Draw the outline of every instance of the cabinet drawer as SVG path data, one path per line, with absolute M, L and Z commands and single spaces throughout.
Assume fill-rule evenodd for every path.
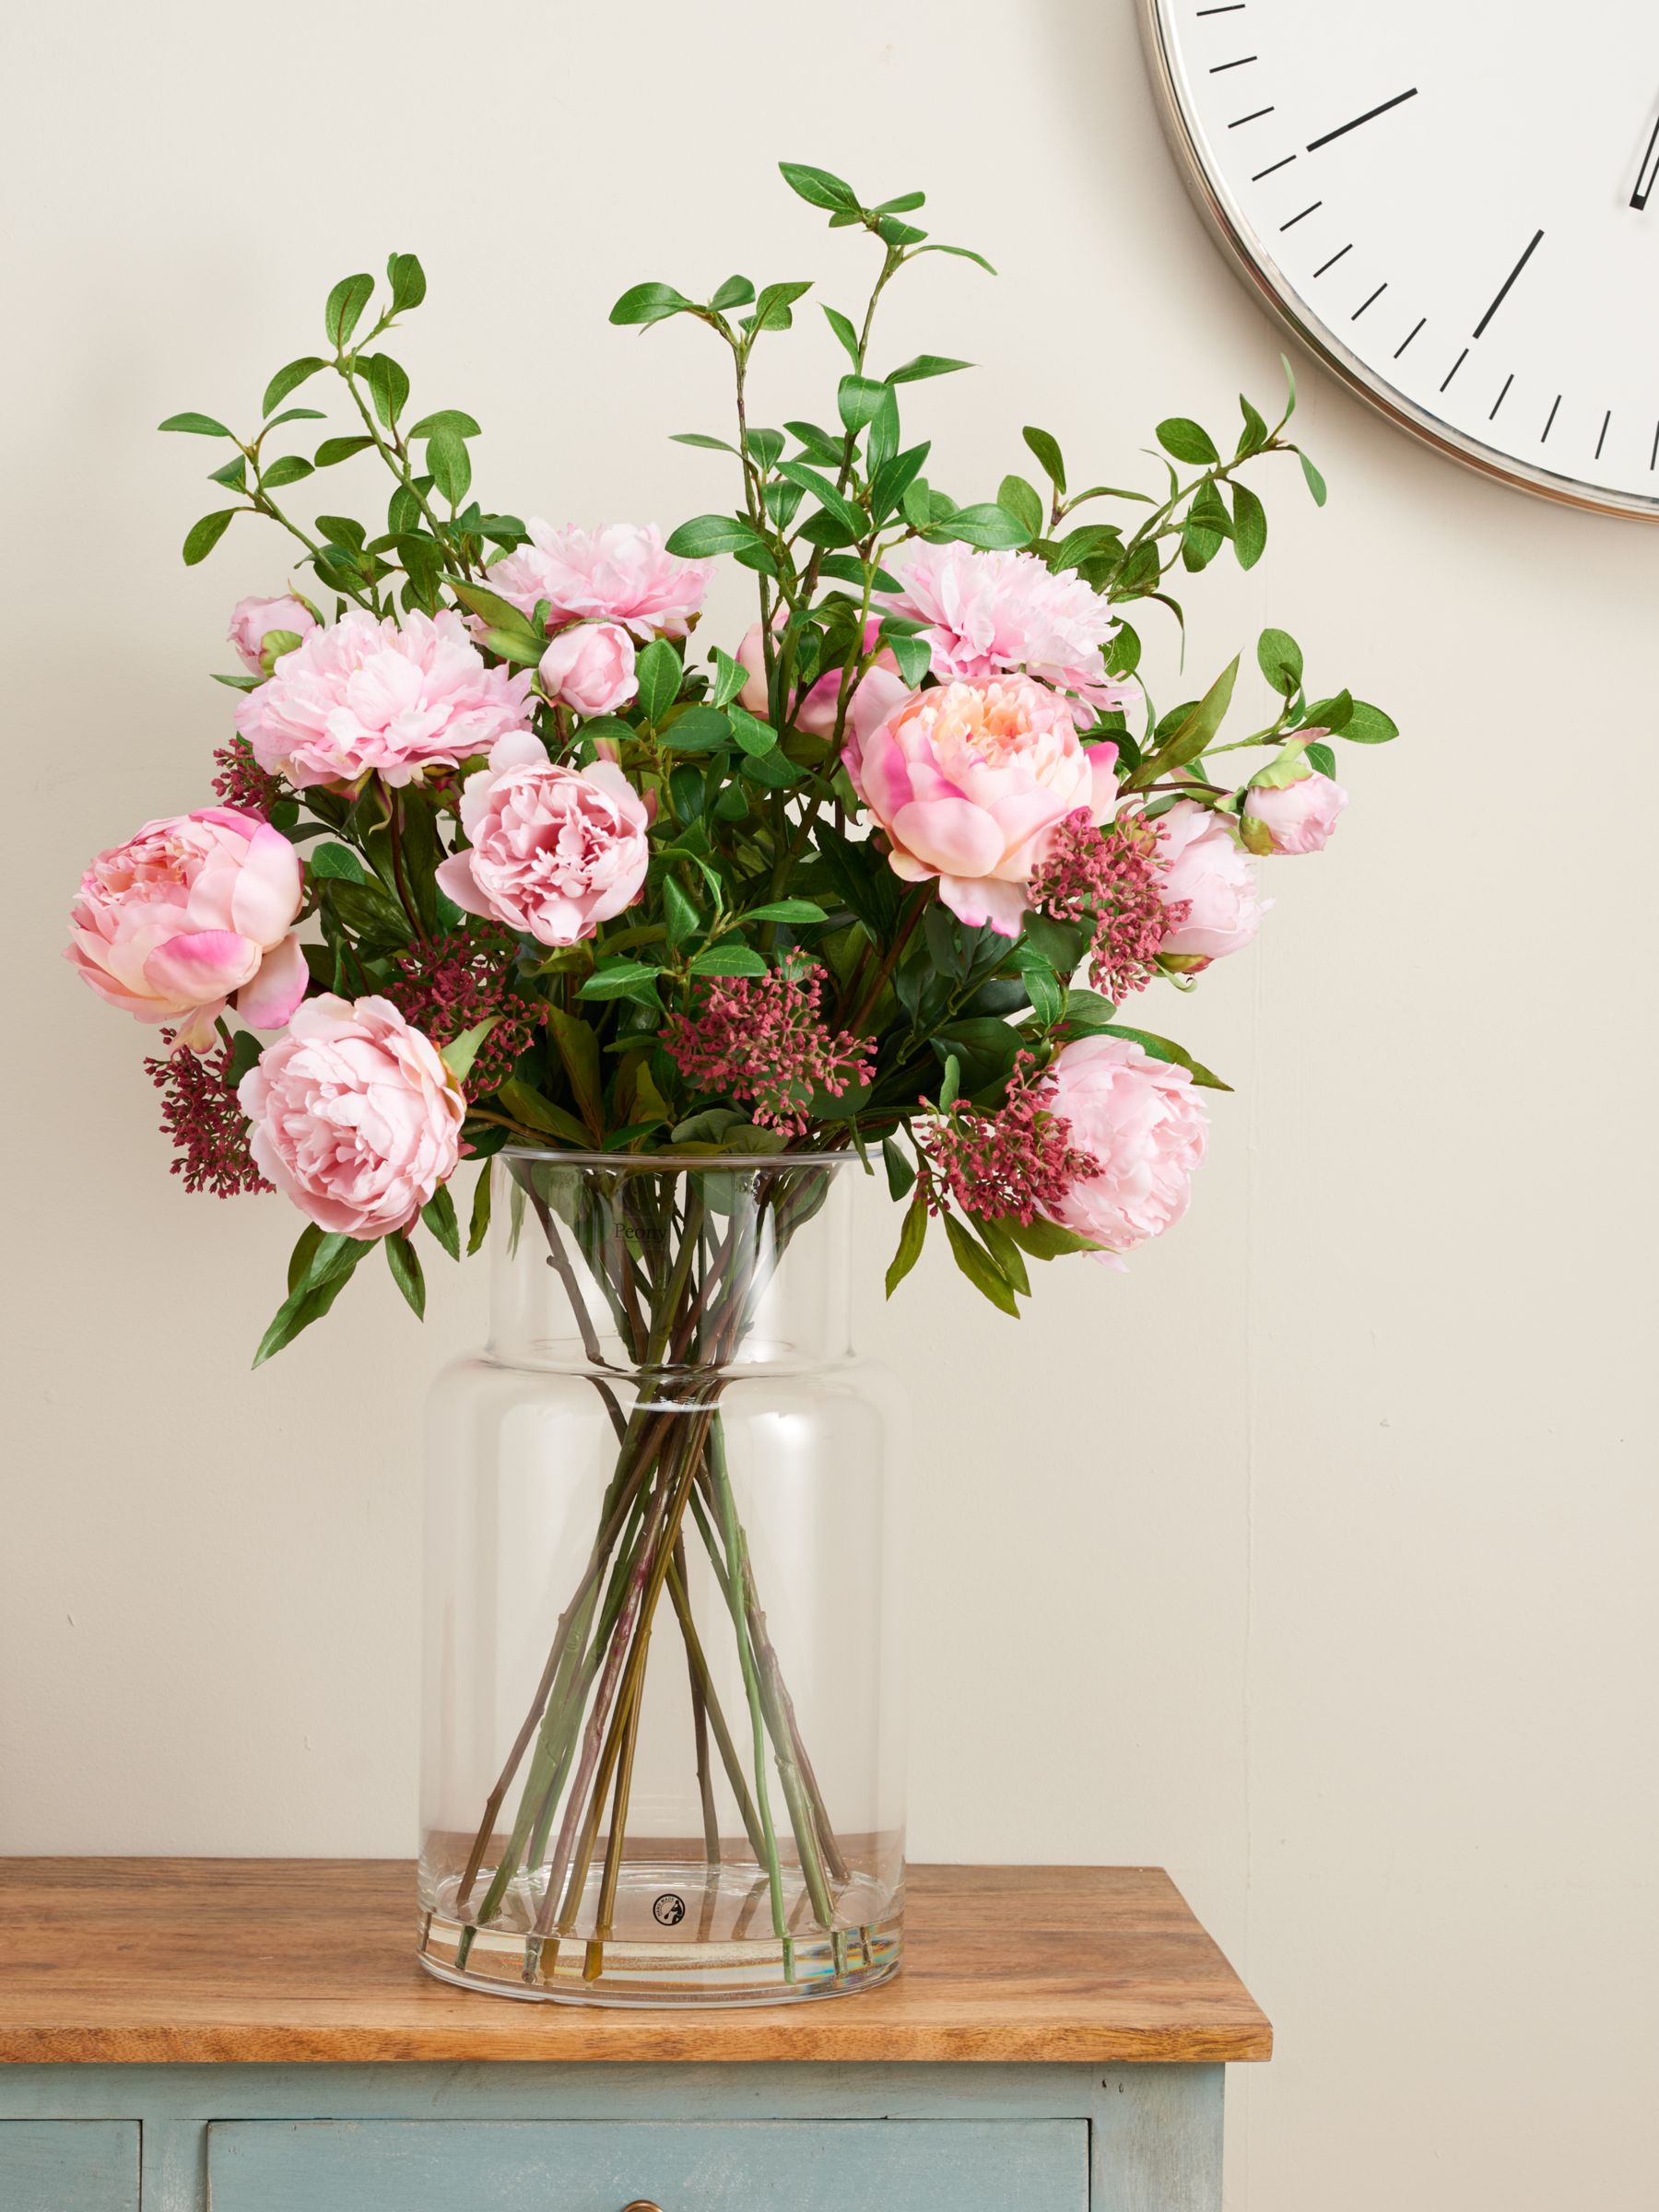
M 0 2121 L 0 2206 L 6 2212 L 138 2212 L 140 2130 L 135 2122 L 37 2122 Z
M 621 2212 L 637 2199 L 649 2199 L 665 2212 L 1087 2212 L 1088 2124 L 1081 2121 L 801 2121 L 679 2123 L 547 2122 L 513 2123 L 398 2122 L 218 2123 L 208 2132 L 212 2212 Z

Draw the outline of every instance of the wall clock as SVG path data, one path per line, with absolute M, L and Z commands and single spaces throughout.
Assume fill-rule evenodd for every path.
M 1249 282 L 1319 355 L 1374 406 L 1443 452 L 1519 487 L 1603 512 L 1659 518 L 1659 8 L 1653 0 L 1580 0 L 1568 13 L 1544 5 L 1512 11 L 1465 0 L 1140 0 L 1149 63 L 1179 165 L 1204 214 Z

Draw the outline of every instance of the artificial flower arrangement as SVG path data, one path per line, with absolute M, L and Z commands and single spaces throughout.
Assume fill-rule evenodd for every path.
M 394 254 L 380 311 L 370 275 L 344 278 L 326 301 L 327 351 L 280 369 L 248 439 L 195 412 L 163 423 L 234 447 L 214 477 L 234 499 L 188 533 L 184 560 L 202 561 L 241 513 L 266 517 L 295 541 L 307 583 L 234 609 L 238 735 L 216 755 L 218 805 L 155 821 L 90 863 L 74 905 L 70 957 L 94 991 L 163 1031 L 165 1055 L 150 1062 L 187 1187 L 228 1194 L 277 1188 L 309 1218 L 263 1359 L 323 1314 L 375 1241 L 418 1313 L 425 1299 L 417 1229 L 457 1255 L 454 1171 L 510 1143 L 656 1154 L 683 1146 L 879 1149 L 895 1197 L 909 1199 L 889 1290 L 940 1217 L 962 1272 L 1007 1312 L 1029 1286 L 1024 1261 L 1082 1249 L 1116 1258 L 1179 1218 L 1206 1142 L 1199 1088 L 1223 1087 L 1173 1041 L 1118 1016 L 1151 982 L 1183 988 L 1256 935 L 1256 858 L 1319 850 L 1346 804 L 1331 742 L 1381 743 L 1395 726 L 1347 691 L 1309 699 L 1295 641 L 1269 629 L 1257 659 L 1280 704 L 1266 726 L 1222 742 L 1237 660 L 1195 700 L 1156 706 L 1124 608 L 1168 607 L 1171 571 L 1261 558 L 1266 521 L 1244 467 L 1298 447 L 1248 403 L 1232 455 L 1187 418 L 1158 425 L 1168 483 L 1157 490 L 1072 489 L 1057 440 L 1025 429 L 1041 483 L 1006 474 L 993 499 L 959 504 L 926 475 L 930 448 L 900 429 L 911 387 L 969 364 L 928 354 L 878 371 L 872 326 L 887 286 L 926 253 L 953 253 L 911 222 L 919 193 L 871 206 L 826 171 L 783 164 L 794 191 L 879 249 L 879 268 L 862 319 L 822 310 L 846 358 L 831 421 L 749 422 L 750 378 L 811 288 L 729 277 L 705 301 L 646 282 L 617 301 L 615 324 L 698 324 L 723 349 L 735 389 L 734 437 L 679 436 L 725 457 L 736 500 L 677 528 L 555 525 L 483 509 L 473 491 L 474 418 L 457 408 L 414 414 L 408 375 L 382 342 L 426 292 L 418 259 Z M 329 512 L 302 526 L 276 495 L 361 453 L 394 479 L 383 526 Z M 754 575 L 758 618 L 732 652 L 693 638 L 718 558 Z M 335 376 L 357 421 L 302 458 L 276 435 L 323 417 L 290 394 Z M 1225 757 L 1248 747 L 1267 757 L 1246 774 Z M 465 1244 L 482 1241 L 486 1178 Z
M 1024 429 L 1034 471 L 959 504 L 900 423 L 915 388 L 969 364 L 929 353 L 886 367 L 873 335 L 882 294 L 925 254 L 967 255 L 914 225 L 919 192 L 872 206 L 827 171 L 783 164 L 793 191 L 877 250 L 864 312 L 822 312 L 846 359 L 829 418 L 756 426 L 753 384 L 811 288 L 731 276 L 702 300 L 653 281 L 623 293 L 613 324 L 700 325 L 733 380 L 733 434 L 679 433 L 719 458 L 731 501 L 675 528 L 523 522 L 474 496 L 471 416 L 412 407 L 410 377 L 383 343 L 426 290 L 413 254 L 335 286 L 324 313 L 327 346 L 276 373 L 251 436 L 191 412 L 160 426 L 227 442 L 226 503 L 189 531 L 183 559 L 200 562 L 242 513 L 287 533 L 302 582 L 234 609 L 236 734 L 217 754 L 216 805 L 155 821 L 90 863 L 74 904 L 70 957 L 94 991 L 162 1032 L 151 1069 L 186 1187 L 225 1194 L 278 1190 L 307 1218 L 257 1365 L 327 1312 L 375 1243 L 416 1313 L 423 1311 L 422 1232 L 455 1259 L 488 1233 L 493 1175 L 480 1175 L 464 1229 L 451 1189 L 460 1164 L 499 1155 L 492 1186 L 568 1298 L 606 1441 L 555 1631 L 520 1728 L 438 1752 L 450 1799 L 422 1857 L 422 1956 L 435 1971 L 544 1995 L 612 1987 L 619 1931 L 636 1914 L 653 1990 L 667 1990 L 664 1929 L 628 1900 L 644 1858 L 709 1957 L 729 1994 L 853 1987 L 896 1965 L 902 1853 L 840 1756 L 820 1781 L 806 1737 L 846 1734 L 849 1668 L 785 1666 L 779 1649 L 870 1598 L 864 1576 L 791 1583 L 843 1536 L 868 1441 L 823 1443 L 818 1534 L 804 1535 L 804 1417 L 792 1413 L 791 1513 L 759 1586 L 767 1421 L 744 1422 L 739 1371 L 781 1261 L 851 1153 L 905 1206 L 888 1290 L 913 1266 L 934 1220 L 974 1288 L 1009 1314 L 1030 1288 L 1027 1262 L 1085 1252 L 1114 1264 L 1183 1214 L 1217 1077 L 1126 1007 L 1152 985 L 1184 991 L 1258 931 L 1258 862 L 1322 849 L 1346 804 L 1333 747 L 1392 739 L 1388 717 L 1344 690 L 1311 698 L 1295 641 L 1269 629 L 1256 649 L 1276 712 L 1243 735 L 1223 735 L 1238 661 L 1195 699 L 1155 701 L 1128 612 L 1180 623 L 1171 578 L 1262 556 L 1267 524 L 1243 472 L 1295 453 L 1316 500 L 1324 488 L 1297 444 L 1246 400 L 1231 453 L 1189 418 L 1160 422 L 1156 489 L 1076 488 L 1054 435 Z M 662 1839 L 629 1835 L 635 1770 L 672 1731 L 642 1724 L 652 1623 L 660 1610 L 682 1630 L 699 1795 Z M 360 455 L 394 479 L 384 521 L 288 512 L 288 489 Z M 695 634 L 719 560 L 754 578 L 755 619 L 728 648 Z M 355 419 L 304 455 L 280 449 L 321 411 L 289 400 L 334 379 Z M 566 1453 L 547 1444 L 536 1482 L 572 1482 L 594 1416 Z M 450 1725 L 494 1710 L 495 1687 L 439 1695 Z M 523 1637 L 481 1663 L 478 1685 L 516 1681 Z M 764 1962 L 744 1969 L 758 1897 L 769 1900 Z M 446 1667 L 471 1587 L 442 1614 Z

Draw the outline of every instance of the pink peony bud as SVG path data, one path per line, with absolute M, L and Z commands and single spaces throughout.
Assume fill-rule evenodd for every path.
M 270 673 L 262 656 L 265 637 L 274 632 L 288 632 L 301 640 L 319 626 L 317 617 L 301 602 L 291 595 L 266 599 L 249 597 L 241 600 L 233 610 L 228 637 L 248 670 L 257 676 Z
M 1135 1041 L 1097 1034 L 1066 1044 L 1051 1065 L 1050 1112 L 1065 1124 L 1068 1144 L 1093 1160 L 1096 1171 L 1074 1183 L 1061 1202 L 1048 1209 L 1055 1220 L 1103 1245 L 1117 1266 L 1116 1255 L 1155 1237 L 1180 1219 L 1189 1202 L 1191 1174 L 1204 1158 L 1206 1120 L 1187 1069 L 1155 1060 Z
M 1337 782 L 1313 771 L 1284 787 L 1252 786 L 1246 793 L 1243 818 L 1260 823 L 1271 841 L 1273 853 L 1282 855 L 1303 854 L 1322 851 L 1333 832 L 1339 814 L 1348 806 L 1350 794 Z
M 586 622 L 563 630 L 550 641 L 538 665 L 542 684 L 548 699 L 583 715 L 594 716 L 613 713 L 634 698 L 637 689 L 634 644 L 627 629 L 612 622 Z
M 1186 906 L 1185 914 L 1163 942 L 1161 951 L 1186 959 L 1211 959 L 1239 950 L 1254 937 L 1264 911 L 1253 868 L 1229 821 L 1195 802 L 1182 800 L 1156 822 L 1161 857 L 1165 865 L 1159 893 L 1169 907 Z

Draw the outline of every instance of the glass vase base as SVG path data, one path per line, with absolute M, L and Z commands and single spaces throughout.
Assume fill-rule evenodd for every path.
M 827 1934 L 810 1919 L 810 1903 L 798 1872 L 784 1870 L 780 1904 L 784 1926 L 800 1928 L 781 1938 L 774 1933 L 771 1885 L 755 1869 L 629 1861 L 619 1873 L 606 1937 L 596 1937 L 598 1883 L 590 1881 L 570 1934 L 535 1934 L 536 1896 L 513 1884 L 491 1924 L 481 1927 L 453 1916 L 453 1893 L 420 1917 L 418 1954 L 424 1970 L 453 1985 L 529 2001 L 641 2007 L 772 2005 L 851 1994 L 890 1979 L 900 1968 L 902 1910 L 878 1884 L 855 1875 L 836 1888 L 836 1929 Z

